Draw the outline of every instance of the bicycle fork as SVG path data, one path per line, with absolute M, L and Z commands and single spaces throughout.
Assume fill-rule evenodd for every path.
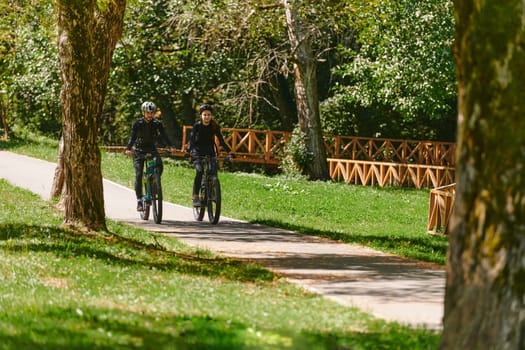
M 215 185 L 215 176 L 211 175 L 209 176 L 208 176 L 206 180 L 207 182 L 207 197 L 208 201 L 214 201 L 216 200 Z
M 152 198 L 152 185 L 154 169 L 156 163 L 154 159 L 152 159 L 147 161 L 146 167 L 146 171 L 144 171 L 144 173 L 143 180 L 146 185 L 146 192 L 143 198 L 145 202 L 149 204 L 151 202 Z
M 148 175 L 149 176 L 145 177 L 145 180 L 147 184 L 147 190 L 144 196 L 144 201 L 148 204 L 149 204 L 152 198 L 151 197 L 152 190 L 151 187 L 151 177 Z

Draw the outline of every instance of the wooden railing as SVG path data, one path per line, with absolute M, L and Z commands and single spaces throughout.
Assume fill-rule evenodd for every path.
M 369 138 L 346 136 L 331 136 L 329 135 L 325 137 L 325 145 L 327 152 L 331 158 L 337 158 L 357 160 L 414 164 L 422 164 L 453 167 L 455 164 L 455 143 L 445 142 L 418 141 L 374 138 Z
M 324 144 L 329 158 L 337 158 L 378 162 L 385 162 L 454 167 L 455 165 L 455 143 L 388 139 L 325 135 Z M 291 136 L 290 132 L 247 129 L 221 128 L 225 140 L 234 153 L 246 159 L 270 164 L 278 164 L 284 152 L 284 148 Z M 182 145 L 187 145 L 192 126 L 184 126 L 183 133 Z
M 448 224 L 454 208 L 455 192 L 456 184 L 451 184 L 449 185 L 435 188 L 430 191 L 430 196 L 427 231 L 434 234 L 439 233 L 448 234 Z
M 369 138 L 342 136 L 325 136 L 325 146 L 327 150 L 330 175 L 332 179 L 360 185 L 385 186 L 400 186 L 422 188 L 434 188 L 449 185 L 455 181 L 455 161 L 454 157 L 455 143 Z M 235 161 L 265 164 L 275 166 L 279 164 L 291 135 L 289 132 L 245 129 L 222 128 L 226 143 L 237 157 Z M 189 137 L 192 126 L 183 126 L 182 149 L 175 151 L 174 156 L 182 156 Z M 105 147 L 111 151 L 123 151 L 123 147 Z
M 328 158 L 330 177 L 335 180 L 361 185 L 374 186 L 403 186 L 420 188 L 432 188 L 447 185 L 454 181 L 454 177 L 455 169 L 450 167 L 383 162 L 377 162 Z
M 221 130 L 224 136 L 226 144 L 230 147 L 231 151 L 235 153 L 238 161 L 269 164 L 274 165 L 278 165 L 284 152 L 284 148 L 291 134 L 287 132 L 279 131 L 267 131 L 251 129 L 242 129 L 222 128 Z M 189 135 L 193 126 L 184 126 L 182 144 L 184 148 L 189 141 Z

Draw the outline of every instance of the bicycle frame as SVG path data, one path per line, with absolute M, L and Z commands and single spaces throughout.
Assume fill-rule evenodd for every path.
M 160 176 L 157 167 L 155 156 L 149 153 L 145 155 L 145 168 L 143 172 L 143 178 L 144 194 L 142 199 L 143 205 L 143 210 L 140 214 L 140 216 L 143 220 L 147 220 L 149 217 L 150 206 L 153 210 L 153 218 L 156 224 L 160 224 L 162 220 L 162 190 Z
M 203 168 L 203 175 L 201 185 L 200 194 L 201 206 L 195 207 L 193 209 L 195 220 L 202 221 L 205 212 L 207 209 L 209 222 L 216 225 L 220 219 L 221 201 L 221 196 L 220 183 L 218 177 L 217 172 L 212 172 L 212 162 L 217 162 L 217 157 L 205 156 L 201 156 Z
M 151 184 L 152 180 L 151 180 L 153 176 L 156 171 L 156 163 L 155 158 L 149 158 L 148 155 L 146 156 L 145 169 L 143 173 L 143 179 L 145 186 L 147 190 L 144 196 L 144 200 L 147 201 L 151 201 L 152 196 L 151 193 L 152 193 Z

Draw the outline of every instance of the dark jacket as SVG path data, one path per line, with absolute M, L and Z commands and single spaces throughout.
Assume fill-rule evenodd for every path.
M 162 123 L 159 119 L 153 119 L 151 122 L 147 123 L 143 117 L 138 119 L 133 123 L 129 140 L 126 149 L 130 150 L 134 146 L 135 150 L 139 151 L 151 151 L 156 150 L 157 143 L 170 148 L 172 144 L 166 133 Z
M 220 144 L 226 152 L 230 152 L 230 147 L 226 143 L 220 129 L 219 125 L 213 120 L 206 126 L 200 121 L 196 122 L 193 126 L 190 136 L 190 140 L 187 151 L 197 155 L 206 155 L 215 156 L 217 155 L 215 147 L 215 136 L 216 136 Z

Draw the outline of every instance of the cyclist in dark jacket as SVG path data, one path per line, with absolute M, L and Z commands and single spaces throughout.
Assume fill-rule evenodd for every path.
M 154 116 L 157 110 L 156 106 L 153 102 L 147 101 L 142 104 L 141 109 L 143 117 L 138 119 L 133 123 L 130 136 L 125 153 L 130 157 L 133 153 L 134 161 L 133 161 L 135 172 L 135 189 L 137 201 L 137 210 L 142 212 L 143 208 L 142 198 L 143 194 L 142 187 L 142 176 L 146 154 L 151 153 L 155 158 L 156 165 L 161 175 L 163 168 L 162 160 L 157 150 L 157 144 L 162 143 L 171 149 L 171 142 L 168 137 L 161 121 Z
M 214 174 L 217 170 L 217 161 L 216 157 L 219 150 L 216 149 L 215 136 L 219 142 L 221 149 L 230 153 L 230 148 L 226 143 L 217 122 L 211 118 L 213 109 L 210 104 L 204 104 L 199 107 L 200 120 L 194 124 L 190 135 L 190 140 L 185 154 L 193 160 L 196 171 L 193 187 L 193 206 L 200 206 L 199 191 L 203 173 L 202 159 L 199 157 L 208 155 L 213 157 L 211 164 L 211 170 Z

